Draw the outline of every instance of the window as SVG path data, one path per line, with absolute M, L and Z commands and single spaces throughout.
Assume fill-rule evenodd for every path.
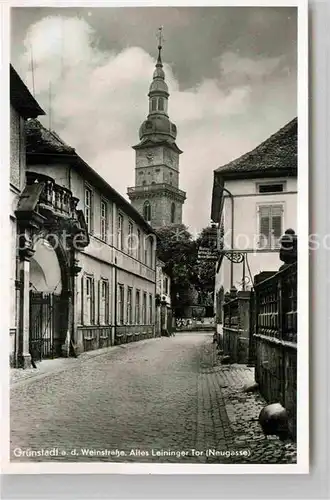
M 118 286 L 118 315 L 117 324 L 118 324 L 122 325 L 124 322 L 124 285 L 120 284 Z
M 100 280 L 99 285 L 99 324 L 103 325 L 105 324 L 109 324 L 109 282 L 106 280 Z
M 92 232 L 92 190 L 86 186 L 85 191 L 85 219 L 89 234 L 90 233 Z
M 279 248 L 279 240 L 282 235 L 283 217 L 283 205 L 271 205 L 269 206 L 259 206 L 259 235 L 260 239 L 259 244 L 261 248 Z
M 149 201 L 145 201 L 143 208 L 143 216 L 144 218 L 148 223 L 151 219 L 151 206 Z
M 81 323 L 87 325 L 94 324 L 95 318 L 95 294 L 94 279 L 92 276 L 88 276 L 84 275 L 82 278 L 81 293 L 82 291 L 81 302 L 81 307 L 82 311 L 81 318 Z
M 156 111 L 157 109 L 157 98 L 153 98 L 151 101 L 151 111 Z
M 128 226 L 128 252 L 131 256 L 132 255 L 133 249 L 133 225 L 130 221 L 129 223 Z
M 140 229 L 137 229 L 137 258 L 140 262 L 141 260 L 141 233 Z
M 153 242 L 150 238 L 149 241 L 149 245 L 148 243 L 149 249 L 149 265 L 152 269 L 153 267 Z
M 160 111 L 164 111 L 164 100 L 163 98 L 159 98 L 158 101 L 158 110 Z
M 168 292 L 168 279 L 166 276 L 164 279 L 164 292 L 167 296 Z
M 258 192 L 261 193 L 270 193 L 283 192 L 284 190 L 284 183 L 275 183 L 273 184 L 259 184 L 258 187 Z
M 118 214 L 117 223 L 117 248 L 120 250 L 122 250 L 123 246 L 123 216 L 120 214 Z
M 108 207 L 106 202 L 102 200 L 101 201 L 100 219 L 101 227 L 101 238 L 104 242 L 105 241 L 107 240 L 107 236 L 108 216 Z
M 142 324 L 145 325 L 147 324 L 147 316 L 146 318 L 147 310 L 147 295 L 145 291 L 143 294 L 142 317 Z
M 132 298 L 132 288 L 128 287 L 127 294 L 127 324 L 132 324 L 133 320 Z
M 136 324 L 140 324 L 140 292 L 138 289 L 136 292 L 135 309 L 135 322 Z
M 176 209 L 174 201 L 171 205 L 171 223 L 174 223 L 175 221 Z
M 152 324 L 153 322 L 153 298 L 151 294 L 149 294 L 149 324 Z
M 150 237 L 146 237 L 144 243 L 144 262 L 147 266 L 152 267 L 153 267 L 153 243 Z

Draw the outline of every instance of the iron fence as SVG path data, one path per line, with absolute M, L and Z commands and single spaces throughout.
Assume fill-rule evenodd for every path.
M 285 341 L 297 342 L 297 262 L 285 267 L 271 277 L 255 285 L 256 326 L 255 331 L 256 335 L 263 335 Z

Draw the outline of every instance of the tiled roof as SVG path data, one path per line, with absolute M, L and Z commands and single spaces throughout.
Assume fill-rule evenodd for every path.
M 297 118 L 294 119 L 258 146 L 253 150 L 214 171 L 214 176 L 211 209 L 211 220 L 215 222 L 220 222 L 221 214 L 222 199 L 226 180 L 244 179 L 248 178 L 293 176 L 297 176 Z
M 149 225 L 138 211 L 133 206 L 133 205 L 118 192 L 77 154 L 74 148 L 65 143 L 56 133 L 47 129 L 37 120 L 29 120 L 25 123 L 26 137 L 26 147 L 28 162 L 32 167 L 34 162 L 41 161 L 45 168 L 52 163 L 52 159 L 55 160 L 62 157 L 63 161 L 70 163 L 79 173 L 82 177 L 89 181 L 102 194 L 119 205 L 128 215 L 145 229 L 149 233 L 154 233 L 154 229 Z
M 295 118 L 254 149 L 229 163 L 216 169 L 214 173 L 228 177 L 235 178 L 235 174 L 242 174 L 250 172 L 257 172 L 261 174 L 264 172 L 281 171 L 288 173 L 291 170 L 293 174 L 297 169 L 297 118 Z
M 47 129 L 36 119 L 31 119 L 26 122 L 25 130 L 26 132 L 26 142 L 27 152 L 30 153 L 36 152 L 40 153 L 73 154 L 75 153 L 75 149 L 68 145 L 54 132 Z
M 10 66 L 10 102 L 15 109 L 25 118 L 34 118 L 41 115 L 45 115 L 45 113 L 32 95 L 29 90 L 11 64 Z

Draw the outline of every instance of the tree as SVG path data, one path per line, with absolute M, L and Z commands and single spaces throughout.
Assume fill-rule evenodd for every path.
M 212 294 L 213 297 L 215 273 L 215 263 L 211 261 L 198 261 L 198 250 L 199 246 L 210 246 L 214 240 L 214 228 L 204 228 L 195 240 L 185 225 L 180 225 L 161 227 L 157 232 L 157 256 L 165 265 L 164 271 L 170 276 L 172 281 L 171 292 L 171 299 L 173 307 L 189 305 L 194 301 L 193 297 L 193 291 L 197 290 L 202 301 L 205 302 L 206 296 Z
M 189 289 L 195 278 L 194 259 L 195 261 L 195 246 L 191 235 L 185 225 L 176 225 L 174 226 L 167 226 L 160 228 L 157 232 L 157 255 L 160 260 L 164 262 L 165 266 L 164 270 L 171 278 L 171 300 L 174 307 L 178 305 L 184 305 L 189 303 Z
M 202 300 L 205 302 L 207 296 L 211 297 L 213 303 L 213 297 L 215 281 L 215 273 L 216 263 L 212 260 L 199 260 L 196 256 L 196 269 L 197 281 L 196 285 L 200 292 L 202 296 Z M 215 249 L 217 244 L 217 232 L 216 227 L 211 226 L 204 228 L 198 236 L 195 242 L 196 248 L 196 253 L 198 257 L 198 248 L 201 247 Z

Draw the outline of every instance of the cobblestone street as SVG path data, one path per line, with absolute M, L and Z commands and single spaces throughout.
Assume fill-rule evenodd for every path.
M 243 385 L 254 380 L 252 369 L 242 365 L 221 366 L 211 335 L 200 333 L 188 333 L 169 338 L 152 339 L 107 350 L 100 355 L 70 360 L 67 366 L 47 375 L 13 379 L 11 391 L 11 461 L 116 461 L 210 463 L 296 463 L 296 453 L 294 443 L 283 444 L 278 439 L 265 439 L 257 420 L 260 410 L 266 404 L 258 393 L 243 393 Z M 40 456 L 31 456 L 31 450 L 38 452 Z

